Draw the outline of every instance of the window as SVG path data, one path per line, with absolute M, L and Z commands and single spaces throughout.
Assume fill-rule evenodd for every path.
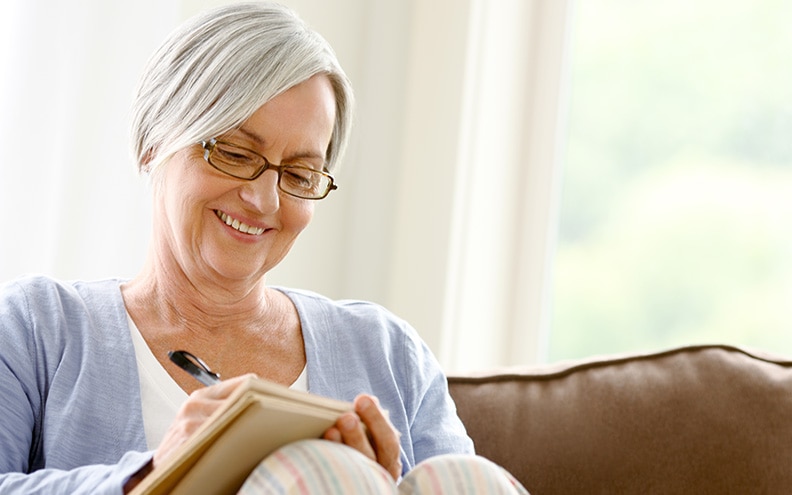
M 792 3 L 781 0 L 671 0 L 664 2 L 641 0 L 580 0 L 577 4 L 570 71 L 570 100 L 554 276 L 552 320 L 549 341 L 549 360 L 708 342 L 739 344 L 792 355 L 792 87 Z

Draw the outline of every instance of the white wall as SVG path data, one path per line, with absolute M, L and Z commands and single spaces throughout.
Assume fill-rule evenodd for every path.
M 0 157 L 0 257 L 0 281 L 26 273 L 46 273 L 66 278 L 91 278 L 110 275 L 132 276 L 143 259 L 148 233 L 148 202 L 142 180 L 137 177 L 127 151 L 127 119 L 133 88 L 146 58 L 178 18 L 178 11 L 164 9 L 157 0 L 142 0 L 138 2 L 91 2 L 90 8 L 52 0 L 7 0 L 0 21 L 0 134 L 2 138 Z
M 330 41 L 353 82 L 358 100 L 356 126 L 347 160 L 339 174 L 340 189 L 319 205 L 314 221 L 285 262 L 270 275 L 269 283 L 309 288 L 337 298 L 362 298 L 382 303 L 415 325 L 449 371 L 533 362 L 540 354 L 546 302 L 547 255 L 553 232 L 556 148 L 568 3 L 561 0 L 452 0 L 420 1 L 334 0 L 284 0 Z M 108 7 L 105 2 L 84 0 L 99 10 L 61 8 L 55 0 L 33 0 L 33 16 L 26 0 L 14 0 L 28 19 L 18 31 L 4 33 L 13 48 L 3 51 L 2 68 L 16 68 L 10 79 L 3 75 L 1 125 L 6 142 L 24 142 L 0 162 L 0 208 L 11 213 L 0 218 L 0 280 L 31 272 L 45 272 L 65 279 L 133 275 L 144 258 L 150 216 L 145 181 L 135 176 L 126 145 L 127 112 L 132 89 L 146 57 L 178 20 L 222 1 L 188 0 Z

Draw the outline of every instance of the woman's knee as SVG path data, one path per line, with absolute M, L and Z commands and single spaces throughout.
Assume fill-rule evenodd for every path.
M 399 495 L 471 495 L 483 493 L 497 495 L 527 495 L 525 488 L 508 472 L 496 464 L 483 457 L 470 455 L 442 455 L 422 461 L 406 475 L 399 486 Z
M 308 494 L 344 495 L 353 494 L 396 494 L 396 489 L 393 480 L 384 468 L 359 452 L 345 445 L 322 440 L 306 440 L 287 445 L 276 451 L 262 461 L 251 473 L 239 491 L 241 495 Z

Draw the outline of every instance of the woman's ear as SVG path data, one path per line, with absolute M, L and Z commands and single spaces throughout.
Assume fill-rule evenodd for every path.
M 141 162 L 140 163 L 139 170 L 143 173 L 147 175 L 151 172 L 151 164 L 156 155 L 156 152 L 154 148 L 149 148 L 145 153 Z

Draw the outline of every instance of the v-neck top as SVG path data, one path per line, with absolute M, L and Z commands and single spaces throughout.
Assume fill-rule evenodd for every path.
M 0 417 L 0 486 L 14 487 L 20 493 L 42 494 L 56 491 L 75 494 L 119 493 L 126 479 L 149 460 L 152 454 L 147 441 L 139 366 L 120 286 L 125 280 L 77 281 L 64 282 L 45 277 L 25 277 L 0 286 Z M 427 457 L 448 453 L 473 453 L 473 445 L 456 413 L 442 369 L 415 329 L 377 304 L 353 300 L 335 301 L 308 291 L 279 288 L 296 306 L 302 328 L 306 357 L 307 388 L 312 393 L 351 402 L 361 392 L 376 395 L 400 435 L 403 473 Z M 170 396 L 166 385 L 162 393 Z
M 140 384 L 142 413 L 147 446 L 150 450 L 154 450 L 161 442 L 181 407 L 188 398 L 188 394 L 183 390 L 156 358 L 131 317 L 127 315 L 128 322 L 136 358 Z M 289 388 L 297 390 L 307 391 L 307 366 L 305 366 L 296 380 Z

